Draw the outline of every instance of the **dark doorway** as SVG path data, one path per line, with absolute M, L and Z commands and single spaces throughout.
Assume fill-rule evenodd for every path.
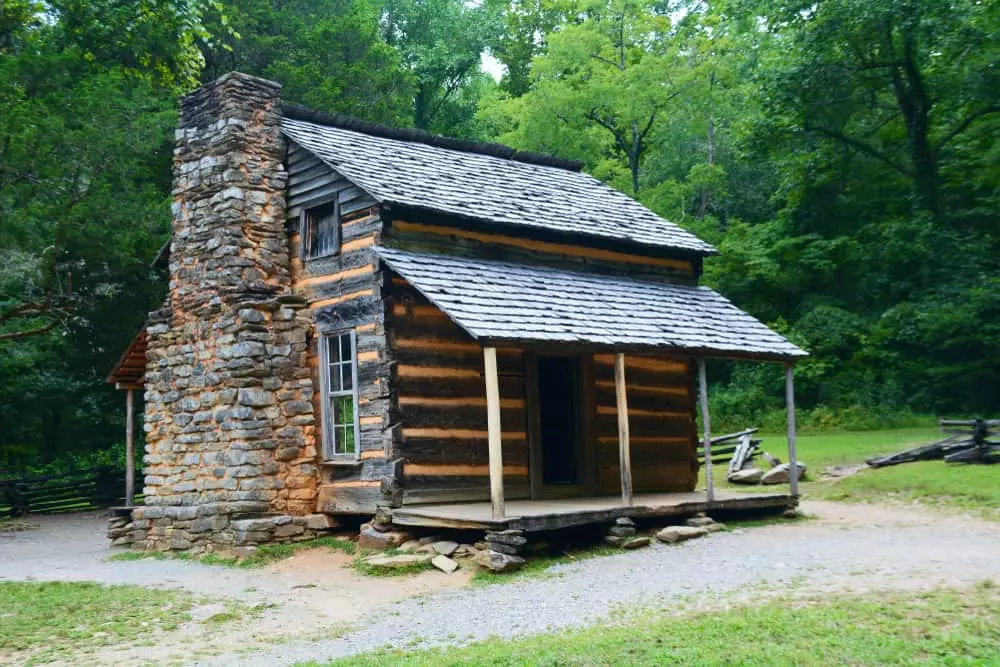
M 575 357 L 553 356 L 537 356 L 539 423 L 542 457 L 542 484 L 547 485 L 574 485 L 579 483 L 581 465 L 579 413 L 580 398 L 578 361 Z

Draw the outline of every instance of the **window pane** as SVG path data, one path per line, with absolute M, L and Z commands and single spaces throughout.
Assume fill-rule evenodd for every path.
M 330 364 L 338 363 L 341 361 L 339 341 L 340 336 L 329 336 L 327 339 L 329 356 L 328 354 L 328 360 Z
M 353 425 L 344 428 L 344 453 L 355 453 L 355 440 L 354 435 L 355 433 Z
M 334 424 L 338 426 L 349 425 L 353 428 L 354 420 L 354 405 L 353 396 L 337 396 L 332 399 L 334 420 Z
M 340 336 L 341 356 L 341 360 L 346 361 L 352 360 L 351 338 L 350 334 L 343 334 Z
M 348 363 L 341 366 L 342 378 L 342 386 L 344 390 L 349 390 L 353 389 L 353 380 L 352 365 Z

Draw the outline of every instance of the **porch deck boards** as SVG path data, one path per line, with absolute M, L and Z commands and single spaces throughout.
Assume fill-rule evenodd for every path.
M 641 518 L 690 516 L 700 512 L 723 512 L 747 510 L 777 510 L 793 505 L 793 497 L 787 493 L 737 493 L 717 491 L 714 500 L 709 502 L 704 491 L 682 493 L 635 494 L 632 506 L 627 507 L 622 505 L 620 496 L 582 497 L 542 500 L 511 500 L 506 502 L 506 516 L 501 519 L 492 519 L 490 502 L 479 502 L 405 505 L 392 511 L 393 523 L 401 525 L 469 529 L 519 529 L 527 532 L 551 530 L 594 523 L 608 522 L 623 516 Z

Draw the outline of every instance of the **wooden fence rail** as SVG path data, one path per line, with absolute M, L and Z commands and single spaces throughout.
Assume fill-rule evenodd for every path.
M 28 477 L 0 479 L 0 517 L 11 516 L 20 516 L 30 513 L 55 513 L 96 509 L 124 504 L 125 471 L 108 467 L 100 467 L 61 474 Z

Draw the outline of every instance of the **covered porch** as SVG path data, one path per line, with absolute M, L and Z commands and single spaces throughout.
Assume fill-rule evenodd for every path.
M 634 494 L 627 505 L 621 497 L 581 497 L 539 500 L 514 500 L 505 502 L 503 516 L 494 516 L 492 502 L 442 503 L 404 506 L 393 510 L 393 523 L 404 526 L 494 530 L 516 529 L 528 532 L 556 530 L 594 523 L 609 523 L 620 517 L 629 517 L 634 519 L 655 518 L 686 517 L 702 512 L 712 514 L 725 512 L 780 511 L 794 503 L 794 497 L 788 493 L 751 493 L 716 491 L 710 501 L 704 490 L 684 493 L 662 493 Z
M 481 345 L 486 402 L 490 502 L 445 502 L 416 502 L 392 509 L 393 521 L 401 525 L 541 531 L 612 520 L 619 517 L 666 517 L 732 510 L 779 510 L 798 501 L 797 477 L 792 475 L 789 490 L 755 494 L 716 492 L 712 475 L 711 431 L 705 361 L 709 358 L 747 359 L 784 364 L 787 387 L 789 448 L 788 461 L 796 469 L 793 364 L 804 352 L 708 288 L 672 283 L 662 283 L 513 263 L 407 252 L 388 248 L 375 249 L 390 268 Z M 609 386 L 611 403 L 595 412 L 617 422 L 616 435 L 601 439 L 617 444 L 614 496 L 583 484 L 562 496 L 542 495 L 540 468 L 549 468 L 537 441 L 547 439 L 537 422 L 539 399 L 572 389 L 567 385 L 536 382 L 544 374 L 535 360 L 528 364 L 527 387 L 530 490 L 526 499 L 523 485 L 512 489 L 505 480 L 514 467 L 505 464 L 503 365 L 497 358 L 513 348 L 525 351 L 529 358 L 587 356 L 606 360 L 608 374 L 596 384 Z M 634 360 L 664 357 L 687 369 L 687 412 L 669 413 L 687 423 L 687 436 L 654 439 L 666 441 L 683 440 L 693 457 L 695 442 L 704 450 L 703 489 L 698 490 L 695 458 L 683 486 L 651 488 L 633 484 L 633 453 L 639 444 L 648 455 L 651 437 L 633 437 L 636 420 L 649 417 L 648 396 L 634 391 L 677 391 L 673 388 L 651 386 L 649 373 L 640 388 L 626 378 L 635 372 Z M 578 407 L 583 415 L 576 428 L 587 429 L 596 407 L 584 398 Z M 695 398 L 704 428 L 695 436 Z M 635 479 L 648 478 L 649 462 L 638 467 Z M 638 409 L 629 405 L 630 400 L 641 403 Z M 576 452 L 585 460 L 586 450 Z

